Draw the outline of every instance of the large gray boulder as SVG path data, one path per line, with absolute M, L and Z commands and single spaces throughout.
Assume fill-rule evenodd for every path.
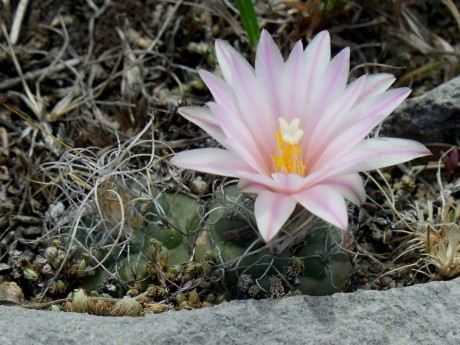
M 460 137 L 460 77 L 456 77 L 448 82 L 418 97 L 413 98 L 406 101 L 391 114 L 384 122 L 380 135 L 385 136 L 402 137 L 416 140 L 426 144 L 437 143 L 444 143 L 455 144 L 455 139 Z
M 306 296 L 292 297 L 279 300 L 257 300 L 235 301 L 200 310 L 170 312 L 138 318 L 127 317 L 119 318 L 100 317 L 83 314 L 29 310 L 13 307 L 0 306 L 0 345 L 59 344 L 124 344 L 268 344 L 272 345 L 281 344 L 425 344 L 460 345 L 460 331 L 458 327 L 460 316 L 460 279 L 448 282 L 436 282 L 385 291 L 370 291 L 362 290 L 352 293 L 340 293 L 323 297 Z

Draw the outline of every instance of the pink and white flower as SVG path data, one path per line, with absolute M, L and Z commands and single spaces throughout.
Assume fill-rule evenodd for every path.
M 363 203 L 366 196 L 360 172 L 396 164 L 430 154 L 429 150 L 418 142 L 392 138 L 367 138 L 370 132 L 396 108 L 411 92 L 408 88 L 388 89 L 395 80 L 393 75 L 385 73 L 363 76 L 348 84 L 350 50 L 346 48 L 331 60 L 330 37 L 327 31 L 320 32 L 304 50 L 300 40 L 295 46 L 286 61 L 267 31 L 263 31 L 258 47 L 254 69 L 228 42 L 216 40 L 216 53 L 224 79 L 202 69 L 199 73 L 215 99 L 204 107 L 180 107 L 179 113 L 206 131 L 225 148 L 206 148 L 179 152 L 170 162 L 180 167 L 214 174 L 239 178 L 239 187 L 244 192 L 257 193 L 254 210 L 259 232 L 267 243 L 278 233 L 298 203 L 322 219 L 345 230 L 349 224 L 345 199 L 357 204 Z

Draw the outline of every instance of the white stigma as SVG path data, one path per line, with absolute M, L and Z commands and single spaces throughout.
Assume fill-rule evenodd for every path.
M 299 129 L 300 120 L 298 118 L 294 119 L 289 125 L 287 122 L 284 118 L 279 118 L 279 121 L 282 138 L 284 142 L 289 144 L 290 145 L 294 145 L 298 144 L 304 133 L 303 130 Z

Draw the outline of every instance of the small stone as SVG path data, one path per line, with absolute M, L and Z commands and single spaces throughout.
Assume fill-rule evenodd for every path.
M 14 304 L 18 303 L 19 304 L 23 303 L 24 299 L 24 297 L 22 289 L 14 282 L 3 282 L 0 286 L 0 304 L 3 304 L 3 302 L 7 302 L 5 304 L 11 303 Z

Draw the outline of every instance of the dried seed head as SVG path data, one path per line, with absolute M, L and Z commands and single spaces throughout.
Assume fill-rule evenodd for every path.
M 47 248 L 46 249 L 44 254 L 46 259 L 49 263 L 52 263 L 56 257 L 57 257 L 59 253 L 59 249 L 56 249 L 58 248 L 52 246 Z
M 50 276 L 54 274 L 54 270 L 53 269 L 49 263 L 47 263 L 41 268 L 40 273 L 45 276 Z
M 188 263 L 187 263 L 183 271 L 183 275 L 185 280 L 192 280 L 202 276 L 204 272 L 202 263 L 192 262 Z
M 247 293 L 249 289 L 254 283 L 254 281 L 250 275 L 246 274 L 242 274 L 239 278 L 237 286 L 243 293 Z
M 136 300 L 132 298 L 125 298 L 118 300 L 112 308 L 110 315 L 113 316 L 140 316 L 142 311 L 142 305 Z
M 37 281 L 39 278 L 39 276 L 37 272 L 30 266 L 29 267 L 25 267 L 23 270 L 23 274 L 25 279 L 33 281 Z
M 66 312 L 73 312 L 73 307 L 72 302 L 68 301 L 67 301 L 62 304 L 62 310 Z
M 149 243 L 148 252 L 148 253 L 150 257 L 152 259 L 150 260 L 155 262 L 158 255 L 164 249 L 161 242 L 159 240 L 155 239 L 150 239 Z
M 213 304 L 215 303 L 216 299 L 215 295 L 211 294 L 208 294 L 205 299 L 203 303 L 204 305 L 204 303 Z
M 248 294 L 251 298 L 255 299 L 259 299 L 263 298 L 265 294 L 264 290 L 262 290 L 262 288 L 256 284 L 253 284 L 248 290 Z
M 127 292 L 127 295 L 131 296 L 129 297 L 134 297 L 139 295 L 140 291 L 139 293 L 139 288 L 135 287 L 131 287 Z
M 88 309 L 88 313 L 93 315 L 104 316 L 109 316 L 110 314 L 110 304 L 107 302 L 103 300 L 91 298 L 89 300 Z
M 87 295 L 86 294 L 83 289 L 79 289 L 75 294 L 73 299 L 72 302 L 72 308 L 74 312 L 81 313 L 87 313 L 88 311 L 88 304 L 89 304 Z
M 60 252 L 54 259 L 51 264 L 55 269 L 59 269 L 61 265 L 62 264 L 65 257 L 65 253 L 64 252 Z
M 165 250 L 166 251 L 162 251 L 159 253 L 158 254 L 156 258 L 156 262 L 157 264 L 163 272 L 167 271 L 168 267 L 168 259 L 170 255 L 170 253 Z
M 289 264 L 286 268 L 285 275 L 288 282 L 295 286 L 299 285 L 300 283 L 300 278 L 303 276 L 305 268 L 304 261 L 301 259 L 297 257 L 293 256 L 290 263 Z
M 271 298 L 275 299 L 279 299 L 280 298 L 286 294 L 285 287 L 284 289 L 283 283 L 280 277 L 276 276 L 272 276 L 271 279 L 271 283 L 270 290 Z
M 84 259 L 82 259 L 79 263 L 77 267 L 77 270 L 80 271 L 85 271 L 85 270 L 87 266 L 86 260 Z
M 198 293 L 195 288 L 194 290 L 193 290 L 189 293 L 188 302 L 189 300 L 189 305 L 193 308 L 201 308 L 202 304 L 201 306 L 200 298 Z
M 190 305 L 188 301 L 183 301 L 179 304 L 178 309 L 181 310 L 191 310 L 193 309 Z
M 161 313 L 169 309 L 165 304 L 161 303 L 148 303 L 150 304 L 146 304 L 146 309 L 148 312 L 155 313 Z
M 148 296 L 155 299 L 155 298 L 164 297 L 166 293 L 166 291 L 162 286 L 154 285 L 150 285 L 149 287 L 148 285 L 147 292 Z
M 176 300 L 177 304 L 180 304 L 182 302 L 187 301 L 187 300 L 186 296 L 182 293 L 177 293 L 175 297 L 175 302 Z
M 205 253 L 204 257 L 204 261 L 213 263 L 217 263 L 218 261 L 218 256 L 214 251 L 210 250 L 209 250 Z
M 182 275 L 182 266 L 180 265 L 176 265 L 168 267 L 168 271 L 166 273 L 166 280 L 174 280 L 179 279 Z
M 54 295 L 62 295 L 66 293 L 68 289 L 68 285 L 65 281 L 61 280 L 59 280 L 52 282 L 50 285 L 50 292 Z

